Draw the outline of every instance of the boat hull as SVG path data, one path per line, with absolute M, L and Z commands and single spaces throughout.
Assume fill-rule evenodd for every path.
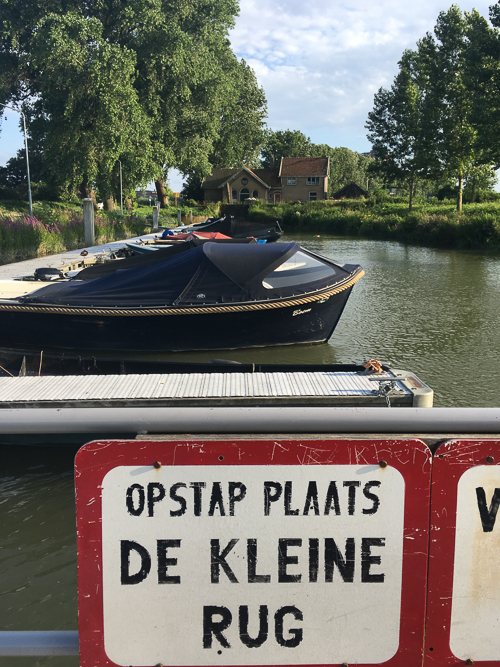
M 45 349 L 140 352 L 149 351 L 183 351 L 231 349 L 324 342 L 330 338 L 338 322 L 352 289 L 352 285 L 332 295 L 318 295 L 305 302 L 282 306 L 278 304 L 264 304 L 238 307 L 214 308 L 209 312 L 203 312 L 199 309 L 183 309 L 182 313 L 156 311 L 159 314 L 126 314 L 123 310 L 111 315 L 104 312 L 69 309 L 66 314 L 57 309 L 32 307 L 28 310 L 0 309 L 0 347 L 11 349 Z

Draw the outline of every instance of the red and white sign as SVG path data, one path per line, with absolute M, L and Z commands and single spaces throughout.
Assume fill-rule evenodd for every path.
M 450 440 L 439 447 L 434 458 L 433 467 L 428 595 L 428 614 L 426 636 L 426 665 L 446 665 L 472 664 L 484 667 L 500 664 L 500 519 L 497 515 L 500 501 L 500 440 Z
M 96 441 L 79 450 L 75 463 L 77 500 L 80 656 L 82 667 L 116 665 L 185 667 L 211 665 L 377 665 L 411 667 L 421 665 L 424 628 L 431 456 L 427 447 L 419 440 L 354 440 L 204 441 Z

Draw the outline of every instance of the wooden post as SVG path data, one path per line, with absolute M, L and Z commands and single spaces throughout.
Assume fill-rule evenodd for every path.
M 95 245 L 94 222 L 94 211 L 93 202 L 91 198 L 84 198 L 83 201 L 84 234 L 84 242 L 86 247 L 90 247 Z
M 191 211 L 190 209 L 189 214 L 189 224 L 192 225 L 193 221 L 192 209 Z
M 182 225 L 181 220 L 181 209 L 177 209 L 177 226 L 181 226 Z
M 159 213 L 160 205 L 158 202 L 153 208 L 153 212 L 152 219 L 153 217 L 152 227 L 152 231 L 158 231 L 159 227 Z

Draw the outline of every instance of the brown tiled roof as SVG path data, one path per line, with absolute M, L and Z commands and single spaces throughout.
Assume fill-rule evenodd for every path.
M 328 158 L 303 157 L 301 158 L 282 158 L 281 163 L 280 171 L 279 175 L 283 177 L 292 176 L 328 176 Z
M 265 169 L 255 168 L 250 170 L 259 178 L 272 188 L 277 187 L 281 187 L 281 181 L 279 177 L 279 169 Z

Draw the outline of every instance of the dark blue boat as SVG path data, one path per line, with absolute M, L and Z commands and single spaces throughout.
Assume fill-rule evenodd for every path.
M 17 299 L 0 299 L 0 348 L 75 349 L 102 351 L 178 351 L 245 348 L 249 347 L 320 342 L 327 340 L 334 331 L 354 284 L 364 273 L 359 265 L 342 265 L 308 251 L 295 243 L 267 245 L 206 243 L 171 256 L 160 250 L 139 261 L 126 260 L 127 268 L 119 260 L 113 273 L 90 279 L 59 280 Z

